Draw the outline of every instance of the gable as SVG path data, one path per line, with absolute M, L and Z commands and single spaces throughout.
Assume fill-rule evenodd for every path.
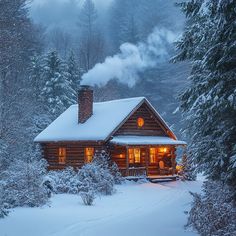
M 163 125 L 161 120 L 160 119 L 149 106 L 145 101 L 124 123 L 114 134 L 114 136 L 119 135 L 132 135 L 161 136 L 169 137 L 167 130 Z M 144 124 L 142 127 L 138 127 L 137 122 L 138 117 L 139 118 L 143 118 L 144 120 Z

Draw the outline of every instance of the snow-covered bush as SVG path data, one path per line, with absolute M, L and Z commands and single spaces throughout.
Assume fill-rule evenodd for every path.
M 7 171 L 5 171 L 4 176 L 5 181 L 3 187 L 3 198 L 4 202 L 9 204 L 10 207 L 25 206 L 35 207 L 36 206 L 40 206 L 46 203 L 48 199 L 47 191 L 43 183 L 44 177 L 46 173 L 46 166 L 45 161 L 41 159 L 42 160 L 32 160 L 27 163 L 23 161 L 19 160 L 14 161 Z
M 112 161 L 110 157 L 106 151 L 102 150 L 100 153 L 98 152 L 95 153 L 95 155 L 93 159 L 93 163 L 95 163 L 102 168 L 107 170 L 108 169 L 110 173 L 113 177 L 114 183 L 117 184 L 121 184 L 123 180 L 122 176 L 116 163 Z
M 85 165 L 79 170 L 78 175 L 79 184 L 78 185 L 78 190 L 81 197 L 85 205 L 90 205 L 92 204 L 94 200 L 96 195 L 100 194 L 107 195 L 111 195 L 114 191 L 114 183 L 115 183 L 113 175 L 111 173 L 109 166 L 109 156 L 103 151 L 100 153 L 96 153 L 92 162 Z
M 203 194 L 192 193 L 194 200 L 192 204 L 192 209 L 190 210 L 188 222 L 187 226 L 190 226 L 194 228 L 203 236 L 213 235 L 216 236 L 228 236 L 235 235 L 236 231 L 236 227 L 235 223 L 236 217 L 236 208 L 234 203 L 233 198 L 232 190 L 227 186 L 221 182 L 217 181 L 208 181 L 204 183 L 203 190 Z
M 53 192 L 56 193 L 70 193 L 74 194 L 78 193 L 78 182 L 77 171 L 72 168 L 72 167 L 65 168 L 67 169 L 56 171 L 50 171 L 47 176 L 46 183 L 49 187 L 51 186 Z
M 2 181 L 0 181 L 0 218 L 3 218 L 8 215 L 9 211 L 8 208 L 8 204 L 4 202 L 4 196 L 3 192 L 4 190 L 3 185 L 4 187 L 4 182 Z
M 102 194 L 109 195 L 113 193 L 114 191 L 114 180 L 112 175 L 110 174 L 109 169 L 105 168 L 103 168 L 95 163 L 96 162 L 92 162 L 85 165 L 79 170 L 78 177 L 79 182 L 78 187 L 79 192 L 87 192 L 92 189 L 93 189 L 96 194 Z
M 5 205 L 0 205 L 0 218 L 3 218 L 7 216 L 9 212 Z
M 185 153 L 182 158 L 181 163 L 182 168 L 178 173 L 180 176 L 181 180 L 186 181 L 186 180 L 188 181 L 192 181 L 196 180 L 196 174 L 195 174 L 193 165 L 187 157 L 187 156 Z
M 88 190 L 90 191 L 82 191 L 81 190 L 80 195 L 85 205 L 92 205 L 94 201 L 96 196 L 95 195 L 94 191 L 92 190 Z
M 115 184 L 120 184 L 124 181 L 122 176 L 119 170 L 118 166 L 114 161 L 109 168 L 112 175 L 114 179 Z

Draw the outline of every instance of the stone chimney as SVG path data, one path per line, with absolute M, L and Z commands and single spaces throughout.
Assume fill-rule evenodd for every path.
M 93 90 L 91 86 L 85 85 L 81 85 L 78 92 L 78 122 L 80 123 L 84 123 L 88 120 L 87 119 L 91 117 L 93 113 Z

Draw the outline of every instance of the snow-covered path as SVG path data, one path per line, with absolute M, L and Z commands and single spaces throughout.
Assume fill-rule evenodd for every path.
M 50 207 L 46 206 L 42 208 L 19 208 L 11 212 L 10 216 L 0 221 L 0 235 L 3 236 L 96 236 L 124 236 L 128 235 L 143 236 L 158 236 L 194 236 L 198 234 L 183 229 L 186 222 L 187 218 L 183 211 L 189 210 L 191 198 L 189 191 L 199 192 L 202 182 L 202 180 L 194 182 L 181 182 L 181 181 L 158 184 L 145 183 L 141 184 L 128 183 L 117 187 L 117 193 L 112 196 L 107 196 L 96 199 L 95 206 L 84 206 L 78 196 L 74 195 L 63 194 L 54 196 L 51 200 Z

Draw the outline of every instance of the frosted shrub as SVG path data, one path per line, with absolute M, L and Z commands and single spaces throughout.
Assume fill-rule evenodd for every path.
M 19 160 L 13 162 L 9 169 L 5 172 L 5 183 L 3 187 L 3 198 L 5 202 L 9 204 L 10 207 L 25 206 L 35 207 L 36 206 L 40 206 L 46 203 L 48 199 L 47 191 L 43 183 L 44 178 L 46 171 L 45 166 L 45 161 L 41 160 L 32 160 L 28 163 Z
M 5 203 L 0 203 L 0 218 L 3 218 L 7 216 L 9 212 L 8 207 L 9 206 Z
M 4 201 L 4 196 L 3 192 L 4 190 L 3 185 L 4 187 L 4 182 L 2 181 L 0 181 L 0 218 L 3 218 L 8 215 L 9 211 L 8 210 L 8 203 L 7 205 Z
M 78 190 L 83 192 L 87 192 L 91 189 L 93 189 L 96 194 L 103 194 L 108 195 L 113 193 L 114 189 L 114 182 L 113 177 L 110 173 L 108 169 L 104 169 L 99 166 L 95 163 L 88 163 L 81 168 L 78 174 L 79 183 L 78 186 Z
M 81 197 L 84 203 L 86 204 L 94 200 L 95 195 L 101 194 L 106 195 L 111 195 L 114 191 L 114 178 L 110 171 L 107 157 L 103 152 L 99 154 L 97 152 L 92 162 L 85 165 L 79 170 L 78 175 L 78 190 Z
M 93 190 L 90 190 L 86 192 L 85 190 L 85 192 L 83 191 L 80 192 L 80 195 L 82 199 L 84 204 L 87 205 L 92 205 L 95 199 L 95 194 Z
M 188 222 L 187 226 L 190 226 L 194 228 L 203 236 L 213 235 L 216 236 L 228 236 L 235 235 L 236 231 L 235 218 L 236 220 L 236 209 L 235 205 L 233 201 L 233 196 L 232 191 L 230 188 L 219 182 L 213 181 L 204 183 L 203 189 L 204 191 L 203 195 L 192 193 L 194 200 L 192 204 L 192 209 L 190 210 Z
M 74 194 L 78 193 L 78 187 L 77 189 L 78 182 L 77 171 L 70 167 L 66 168 L 66 169 L 58 171 L 50 171 L 48 174 L 47 178 L 49 186 L 51 186 L 53 190 L 53 192 L 58 193 L 70 193 Z
M 193 163 L 191 163 L 190 158 L 189 160 L 186 154 L 184 154 L 181 161 L 182 169 L 182 170 L 177 173 L 179 174 L 182 181 L 192 181 L 196 180 L 196 175 L 194 171 Z
M 117 184 L 121 184 L 123 180 L 122 176 L 116 163 L 112 161 L 109 155 L 104 150 L 100 152 L 102 153 L 97 152 L 94 157 L 93 162 L 94 163 L 102 168 L 102 169 L 106 170 L 110 171 L 109 172 L 113 177 L 114 183 Z
M 109 169 L 110 169 L 110 171 L 114 179 L 115 184 L 121 184 L 123 181 L 123 179 L 118 167 L 118 165 L 114 162 L 113 162 Z

